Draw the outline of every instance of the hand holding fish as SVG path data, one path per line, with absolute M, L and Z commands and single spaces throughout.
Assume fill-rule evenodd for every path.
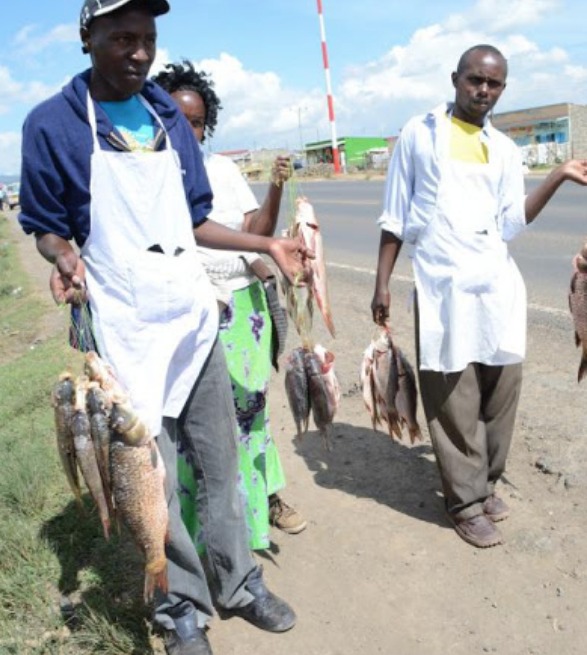
M 372 299 L 371 306 L 373 321 L 379 326 L 384 327 L 389 321 L 390 293 L 387 289 L 383 291 L 376 290 Z
M 269 249 L 269 254 L 275 262 L 283 274 L 292 285 L 297 286 L 303 285 L 308 279 L 310 275 L 309 264 L 309 260 L 316 258 L 314 252 L 304 245 L 300 238 L 275 238 Z
M 69 304 L 78 305 L 87 300 L 85 280 L 85 267 L 81 258 L 72 250 L 57 257 L 51 273 L 49 284 L 52 295 L 57 304 Z

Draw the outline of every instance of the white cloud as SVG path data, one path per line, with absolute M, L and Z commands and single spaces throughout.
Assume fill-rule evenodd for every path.
M 465 10 L 433 24 L 423 26 L 400 43 L 393 43 L 377 58 L 345 69 L 342 81 L 334 87 L 334 103 L 338 135 L 392 135 L 397 133 L 410 116 L 427 110 L 439 102 L 454 97 L 450 76 L 463 50 L 478 43 L 492 43 L 508 57 L 510 71 L 507 88 L 496 109 L 503 111 L 559 102 L 587 103 L 587 67 L 572 59 L 563 46 L 543 48 L 532 38 L 533 26 L 544 25 L 563 4 L 558 0 L 479 0 L 473 3 L 464 3 Z M 217 57 L 193 61 L 195 66 L 211 74 L 223 106 L 212 144 L 213 149 L 229 149 L 245 147 L 284 147 L 292 150 L 307 142 L 331 138 L 324 86 L 302 89 L 288 86 L 274 69 L 252 70 L 232 54 L 225 52 Z M 62 84 L 51 86 L 39 83 L 21 83 L 14 80 L 8 69 L 0 66 L 0 114 L 16 103 L 34 104 L 58 89 Z M 77 27 L 61 26 L 42 36 L 34 25 L 19 32 L 13 49 L 31 48 L 25 52 L 40 52 L 56 42 L 77 41 Z M 11 133 L 0 135 L 1 151 L 0 172 L 11 172 L 19 168 L 13 165 L 17 158 L 6 152 L 19 147 L 19 140 Z M 159 49 L 151 74 L 157 73 L 171 59 L 168 50 Z
M 545 20 L 561 4 L 556 0 L 479 0 L 469 11 L 449 16 L 444 22 L 418 29 L 405 45 L 396 45 L 378 59 L 346 71 L 337 93 L 337 101 L 342 108 L 340 113 L 342 130 L 348 132 L 347 126 L 355 126 L 355 133 L 367 130 L 371 133 L 396 134 L 410 116 L 427 110 L 439 102 L 452 99 L 453 93 L 450 77 L 464 49 L 479 43 L 491 43 L 500 49 L 508 59 L 510 72 L 506 91 L 500 100 L 497 110 L 519 109 L 536 105 L 569 102 L 583 103 L 587 101 L 587 92 L 578 90 L 577 82 L 587 78 L 587 67 L 570 63 L 568 53 L 560 46 L 544 50 L 523 33 L 532 23 Z
M 79 27 L 74 24 L 64 24 L 56 26 L 48 32 L 40 32 L 39 27 L 35 25 L 28 25 L 21 29 L 15 36 L 13 40 L 13 46 L 17 55 L 35 55 L 55 46 L 56 44 L 73 43 L 77 43 L 80 41 L 79 32 Z
M 300 90 L 284 87 L 279 75 L 272 71 L 254 71 L 246 69 L 240 60 L 227 53 L 221 53 L 218 58 L 197 60 L 192 62 L 196 70 L 202 70 L 210 75 L 223 107 L 219 115 L 218 123 L 211 145 L 216 151 L 244 147 L 281 147 L 291 150 L 298 149 L 301 141 L 306 142 L 328 137 L 327 105 L 322 90 Z M 169 61 L 167 52 L 161 51 L 152 69 L 153 75 Z

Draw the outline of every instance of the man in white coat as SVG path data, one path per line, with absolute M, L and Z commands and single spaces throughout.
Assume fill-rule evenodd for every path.
M 534 192 L 525 197 L 522 159 L 518 148 L 507 136 L 493 128 L 488 117 L 506 87 L 507 63 L 501 52 L 491 45 L 477 45 L 464 52 L 452 77 L 456 100 L 410 120 L 402 131 L 389 166 L 382 214 L 377 222 L 382 228 L 375 290 L 371 308 L 374 321 L 382 326 L 389 321 L 389 280 L 403 241 L 411 245 L 416 291 L 416 336 L 420 392 L 442 482 L 447 513 L 458 535 L 472 545 L 483 548 L 503 543 L 495 523 L 508 517 L 510 509 L 495 493 L 495 485 L 504 471 L 513 431 L 521 384 L 526 334 L 526 299 L 524 283 L 506 243 L 533 221 L 564 180 L 587 184 L 587 161 L 568 161 L 551 172 Z

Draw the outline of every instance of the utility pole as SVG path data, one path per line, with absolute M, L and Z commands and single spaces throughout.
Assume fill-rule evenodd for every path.
M 303 137 L 301 116 L 302 108 L 298 106 L 298 123 L 299 131 L 300 143 L 301 153 L 304 154 L 305 150 Z
M 325 74 L 327 97 L 328 110 L 329 120 L 331 128 L 331 134 L 334 172 L 337 174 L 341 172 L 340 158 L 339 153 L 335 122 L 333 97 L 332 95 L 330 74 L 323 14 L 322 9 L 322 0 L 317 0 L 320 28 L 322 50 L 323 62 Z

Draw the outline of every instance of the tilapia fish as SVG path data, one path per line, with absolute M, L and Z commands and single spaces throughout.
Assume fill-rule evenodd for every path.
M 54 411 L 58 450 L 63 469 L 70 487 L 77 501 L 81 506 L 81 493 L 72 427 L 72 420 L 74 413 L 75 391 L 75 383 L 70 373 L 63 373 L 53 388 L 51 399 Z
M 298 439 L 307 432 L 310 409 L 310 399 L 308 385 L 304 363 L 304 349 L 300 347 L 293 350 L 287 358 L 285 370 L 285 389 L 289 404 L 296 426 Z
M 569 304 L 570 310 L 573 318 L 575 333 L 575 342 L 577 346 L 581 345 L 581 358 L 578 373 L 578 383 L 587 375 L 587 256 L 587 248 L 585 245 L 580 254 L 575 257 L 573 261 L 573 266 L 574 270 L 570 281 Z
M 416 417 L 417 411 L 417 390 L 414 372 L 409 362 L 399 347 L 394 345 L 388 329 L 384 329 L 377 338 L 372 341 L 364 353 L 360 373 L 364 404 L 370 414 L 373 429 L 385 423 L 392 438 L 402 439 L 403 428 L 407 427 L 411 443 L 422 437 Z
M 87 413 L 86 402 L 89 379 L 85 376 L 79 376 L 75 383 L 75 396 L 74 413 L 71 420 L 71 428 L 73 436 L 76 458 L 88 489 L 97 507 L 105 538 L 109 539 L 110 529 L 110 522 L 109 507 L 93 441 L 91 435 L 90 420 Z
M 401 438 L 401 430 L 400 417 L 396 405 L 396 397 L 399 386 L 399 378 L 396 351 L 388 331 L 382 331 L 381 335 L 373 344 L 373 354 L 372 383 L 377 410 L 377 418 L 381 421 L 386 423 L 391 437 Z
M 395 348 L 398 376 L 398 387 L 395 399 L 396 408 L 399 415 L 402 427 L 407 427 L 411 443 L 422 439 L 421 431 L 416 417 L 417 413 L 417 389 L 414 371 L 406 357 L 399 348 Z
M 110 471 L 113 495 L 117 513 L 126 525 L 145 558 L 145 579 L 144 592 L 145 602 L 149 602 L 153 597 L 154 592 L 157 587 L 165 593 L 168 588 L 165 544 L 168 540 L 168 512 L 165 491 L 165 473 L 164 464 L 154 439 L 140 445 L 127 441 L 123 426 L 137 423 L 127 416 L 124 422 L 120 422 L 116 434 L 112 439 L 110 449 Z
M 81 375 L 74 381 L 69 373 L 62 374 L 52 391 L 52 403 L 54 408 L 59 449 L 65 471 L 75 493 L 79 498 L 78 465 L 99 513 L 106 539 L 109 535 L 111 518 L 115 509 L 118 517 L 124 522 L 146 559 L 144 596 L 146 603 L 152 599 L 156 588 L 166 592 L 168 588 L 165 545 L 168 540 L 168 513 L 165 489 L 165 474 L 164 465 L 155 440 L 134 410 L 127 392 L 118 381 L 111 368 L 94 352 L 88 352 L 83 366 L 87 375 Z
M 296 210 L 293 225 L 288 236 L 301 238 L 304 245 L 313 251 L 315 258 L 309 262 L 311 271 L 307 284 L 311 293 L 311 297 L 317 304 L 330 335 L 335 336 L 335 330 L 329 298 L 326 273 L 326 267 L 322 237 L 319 226 L 313 207 L 305 197 L 297 197 L 296 202 Z M 301 292 L 290 293 L 288 288 L 286 297 L 293 296 L 288 302 L 288 310 L 300 335 L 304 338 L 308 322 L 311 330 L 312 316 L 308 306 L 310 299 Z
M 312 414 L 315 424 L 323 438 L 326 446 L 330 448 L 330 440 L 329 435 L 332 423 L 339 406 L 341 396 L 340 387 L 334 369 L 334 354 L 317 344 L 313 350 L 304 352 L 304 365 L 306 373 Z
M 88 384 L 86 404 L 90 425 L 90 431 L 98 465 L 102 479 L 109 511 L 111 518 L 115 517 L 111 493 L 111 488 L 109 456 L 111 435 L 110 418 L 111 404 L 106 394 L 97 383 L 93 381 Z
M 88 351 L 85 356 L 84 368 L 87 375 L 91 380 L 98 382 L 99 386 L 106 394 L 110 402 L 114 401 L 121 402 L 128 399 L 128 394 L 116 377 L 111 367 L 94 351 Z

